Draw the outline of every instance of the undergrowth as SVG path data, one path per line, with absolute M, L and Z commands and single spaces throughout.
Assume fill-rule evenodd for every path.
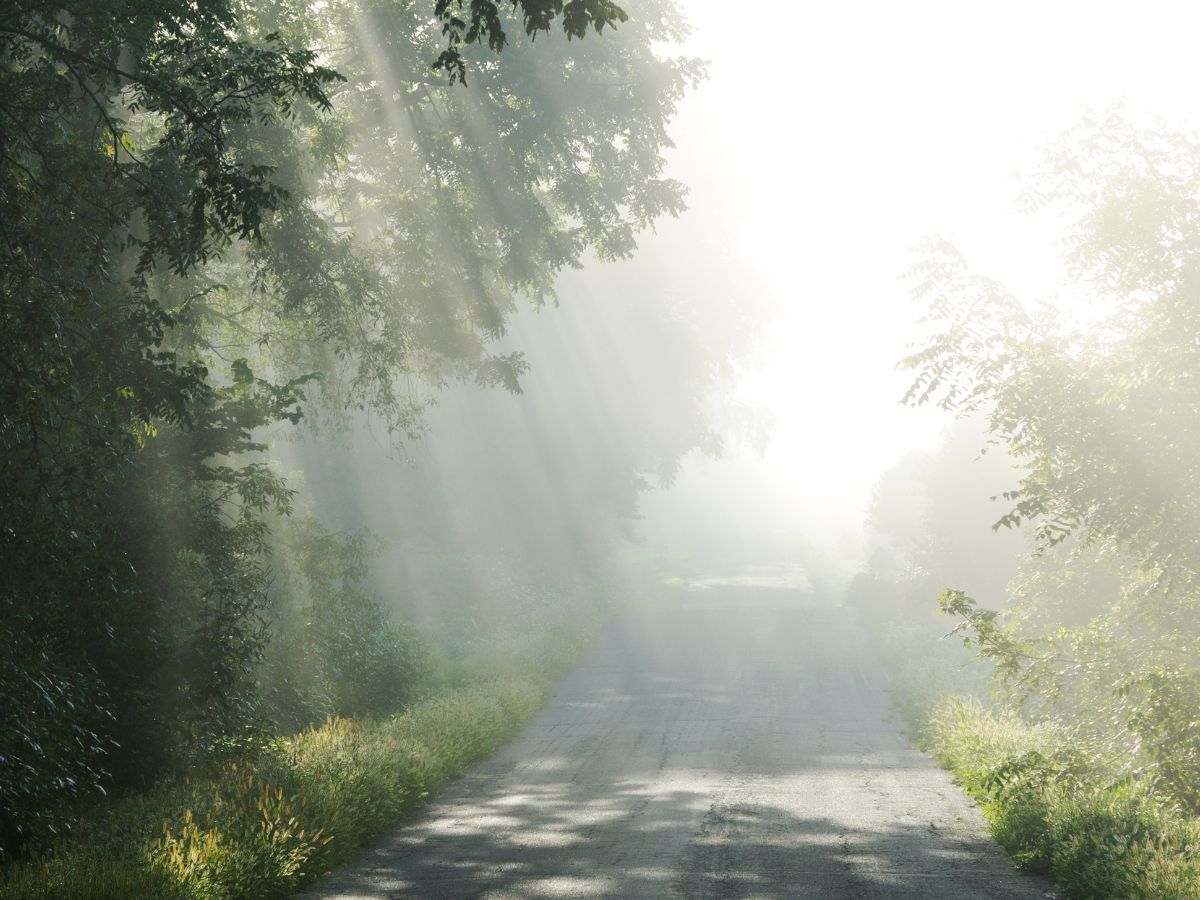
M 891 695 L 915 742 L 939 761 L 980 805 L 996 841 L 1020 867 L 1053 879 L 1063 900 L 1200 900 L 1200 821 L 1154 790 L 1152 773 L 1129 773 L 1127 769 L 1106 765 L 1102 753 L 1084 753 L 1077 735 L 1052 723 L 1035 721 L 998 699 L 989 688 L 991 671 L 958 643 L 939 639 L 940 631 L 914 616 L 907 621 L 871 621 L 870 631 L 877 652 L 891 671 Z
M 120 898 L 224 900 L 283 897 L 345 861 L 360 847 L 419 808 L 439 787 L 515 733 L 545 701 L 549 684 L 575 662 L 604 618 L 600 611 L 576 609 L 573 617 L 551 623 L 544 630 L 501 646 L 477 647 L 471 658 L 436 680 L 430 693 L 396 716 L 335 718 L 273 743 L 255 757 L 244 758 L 207 777 L 162 784 L 153 790 L 111 801 L 85 814 L 67 838 L 40 856 L 0 868 L 0 897 L 4 900 L 94 900 Z
M 1048 725 L 1028 724 L 1014 711 L 989 709 L 977 699 L 949 696 L 935 707 L 920 732 L 922 742 L 980 804 L 996 840 L 1020 866 L 1047 875 L 1057 883 L 1065 900 L 1193 900 L 1200 897 L 1200 823 L 1154 794 L 1144 779 L 1116 776 L 1082 755 L 1068 734 Z

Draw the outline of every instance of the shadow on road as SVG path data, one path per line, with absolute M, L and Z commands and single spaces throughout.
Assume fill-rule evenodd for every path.
M 880 676 L 848 611 L 829 607 L 722 602 L 710 591 L 705 603 L 631 614 L 612 628 L 581 667 L 557 686 L 549 704 L 515 741 L 467 773 L 410 824 L 319 886 L 314 897 L 614 897 L 1031 898 L 1047 896 L 1045 883 L 1015 871 L 982 830 L 980 816 L 945 774 L 907 743 L 889 713 Z

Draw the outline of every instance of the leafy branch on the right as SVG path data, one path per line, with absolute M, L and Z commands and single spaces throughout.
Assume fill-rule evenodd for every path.
M 1071 223 L 1063 237 L 1064 289 L 1094 299 L 1094 314 L 1077 324 L 1050 305 L 1025 302 L 991 279 L 973 273 L 960 253 L 945 241 L 930 242 L 912 271 L 914 296 L 924 305 L 931 336 L 901 364 L 916 373 L 905 400 L 912 405 L 935 403 L 954 414 L 984 415 L 993 438 L 1026 470 L 1018 488 L 1002 496 L 1011 505 L 996 527 L 1032 527 L 1038 575 L 1014 586 L 1007 610 L 983 610 L 963 591 L 945 590 L 940 599 L 942 610 L 960 620 L 956 628 L 1040 714 L 1063 722 L 1109 763 L 1127 772 L 1150 776 L 1171 801 L 1197 809 L 1200 771 L 1200 439 L 1200 202 L 1200 138 L 1174 130 L 1140 128 L 1114 113 L 1084 121 L 1054 145 L 1021 199 L 1031 213 L 1051 206 Z M 1107 565 L 1116 575 L 1099 590 L 1091 572 Z

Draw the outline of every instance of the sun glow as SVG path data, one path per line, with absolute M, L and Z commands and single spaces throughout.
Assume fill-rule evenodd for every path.
M 652 519 L 668 503 L 690 503 L 696 514 L 741 507 L 744 526 L 820 535 L 835 544 L 858 527 L 875 477 L 908 450 L 931 445 L 947 422 L 935 410 L 909 410 L 898 405 L 909 380 L 895 365 L 917 333 L 917 309 L 902 276 L 913 262 L 912 247 L 938 233 L 955 243 L 975 270 L 995 276 L 1024 300 L 1053 299 L 1073 318 L 1091 315 L 1085 296 L 1060 291 L 1054 215 L 1024 216 L 1015 206 L 1025 175 L 1038 167 L 1042 147 L 1091 108 L 1101 110 L 1122 102 L 1130 115 L 1159 114 L 1183 124 L 1195 114 L 1190 29 L 1179 28 L 1180 4 L 1141 5 L 1135 22 L 1119 4 L 1010 4 L 998 10 L 946 2 L 899 5 L 806 4 L 775 42 L 763 42 L 762 21 L 747 17 L 731 28 L 726 3 L 696 0 L 687 6 L 694 28 L 687 50 L 711 61 L 710 80 L 685 104 L 677 126 L 674 173 L 691 186 L 691 210 L 722 209 L 736 224 L 738 252 L 778 310 L 761 346 L 759 364 L 741 383 L 743 398 L 768 410 L 775 424 L 771 445 L 760 460 L 745 455 L 717 464 L 696 459 L 672 499 L 650 498 L 646 506 Z

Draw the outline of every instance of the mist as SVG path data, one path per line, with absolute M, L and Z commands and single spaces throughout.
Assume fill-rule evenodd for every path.
M 1200 897 L 1200 700 L 1196 451 L 1200 145 L 1190 67 L 1198 16 L 1184 4 L 794 5 L 773 18 L 714 1 L 571 2 L 139 2 L 100 7 L 17 4 L 0 14 L 0 498 L 0 896 L 192 897 L 326 896 L 703 896 L 1156 897 Z
M 934 447 L 947 420 L 929 409 L 909 410 L 898 404 L 909 380 L 895 365 L 918 335 L 921 309 L 910 300 L 904 277 L 913 261 L 912 248 L 933 235 L 947 235 L 978 267 L 1030 300 L 1056 299 L 1070 309 L 1086 302 L 1061 295 L 1053 218 L 1019 211 L 1022 175 L 1037 167 L 1042 149 L 1086 112 L 1121 105 L 1134 120 L 1157 115 L 1183 127 L 1195 119 L 1194 99 L 1184 90 L 1186 50 L 1176 46 L 1181 9 L 1173 4 L 1150 6 L 1129 17 L 1111 6 L 1014 7 L 988 15 L 950 4 L 924 4 L 918 9 L 805 9 L 796 27 L 802 36 L 786 50 L 765 50 L 756 22 L 729 23 L 720 4 L 693 3 L 687 9 L 694 28 L 687 47 L 712 60 L 709 81 L 681 107 L 673 165 L 692 190 L 692 210 L 718 208 L 735 223 L 737 251 L 776 311 L 756 367 L 739 382 L 744 398 L 767 409 L 775 426 L 766 455 L 723 460 L 715 474 L 703 461 L 684 471 L 680 493 L 712 512 L 732 503 L 744 528 L 801 533 L 829 550 L 862 544 L 861 526 L 874 480 L 907 451 Z

